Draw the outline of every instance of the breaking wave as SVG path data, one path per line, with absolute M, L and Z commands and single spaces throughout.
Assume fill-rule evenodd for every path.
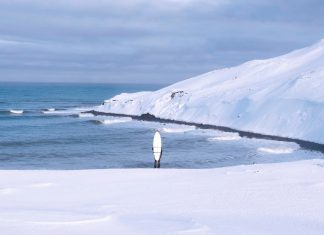
M 132 118 L 128 117 L 123 117 L 125 118 L 114 118 L 110 119 L 98 120 L 99 123 L 106 125 L 116 124 L 120 123 L 124 123 L 132 121 Z
M 91 113 L 79 113 L 78 116 L 80 118 L 88 118 L 96 116 L 95 115 Z
M 50 108 L 40 111 L 45 114 L 48 114 L 56 111 L 56 109 L 54 108 Z
M 196 127 L 192 126 L 178 125 L 180 126 L 169 127 L 165 127 L 161 129 L 162 132 L 169 133 L 182 133 L 190 131 L 196 130 Z
M 213 137 L 208 138 L 208 141 L 230 141 L 239 140 L 243 137 L 240 137 L 238 133 L 222 133 L 222 135 L 220 135 Z
M 296 150 L 295 148 L 287 147 L 259 147 L 258 150 L 260 152 L 268 153 L 273 154 L 288 154 L 292 153 Z
M 62 109 L 58 109 L 50 108 L 46 110 L 43 110 L 42 112 L 43 114 L 58 115 L 67 115 L 65 116 L 73 115 L 77 115 L 77 116 L 83 112 L 89 111 L 92 109 L 88 108 L 78 108 Z
M 12 109 L 8 111 L 12 114 L 20 115 L 24 113 L 24 110 L 20 110 Z

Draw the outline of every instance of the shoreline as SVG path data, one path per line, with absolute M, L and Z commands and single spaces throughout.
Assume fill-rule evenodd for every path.
M 90 113 L 96 116 L 101 116 L 124 117 L 129 117 L 133 119 L 133 120 L 144 121 L 175 124 L 195 126 L 200 129 L 208 129 L 217 130 L 225 132 L 238 133 L 240 137 L 260 139 L 271 140 L 277 141 L 292 142 L 298 144 L 302 148 L 307 150 L 316 151 L 324 153 L 324 144 L 322 144 L 310 141 L 294 138 L 263 134 L 245 131 L 239 130 L 232 128 L 224 126 L 220 126 L 208 124 L 199 123 L 182 121 L 155 117 L 154 115 L 148 113 L 140 115 L 133 115 L 125 114 L 111 113 L 101 112 L 92 110 L 81 113 Z

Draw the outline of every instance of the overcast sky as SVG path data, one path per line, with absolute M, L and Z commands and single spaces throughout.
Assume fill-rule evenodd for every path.
M 236 65 L 248 60 L 273 57 L 314 43 L 324 37 L 324 0 L 153 0 L 7 0 L 0 0 L 0 81 L 84 82 L 145 83 L 170 83 L 188 78 L 214 69 Z

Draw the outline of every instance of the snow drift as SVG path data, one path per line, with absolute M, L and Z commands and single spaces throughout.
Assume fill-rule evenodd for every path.
M 324 230 L 324 205 L 323 201 L 324 187 L 324 160 L 312 160 L 295 162 L 205 169 L 182 170 L 162 169 L 158 170 L 150 169 L 119 169 L 63 171 L 22 171 L 0 170 L 0 228 L 3 235 L 37 234 L 42 235 L 59 235 L 148 234 L 223 234 L 274 234 L 278 235 L 295 234 L 303 234 L 322 235 Z
M 142 92 L 130 94 L 123 93 L 105 101 L 103 105 L 96 107 L 96 111 L 136 115 L 147 113 L 153 114 L 157 117 L 183 121 L 224 126 L 246 131 L 295 138 L 317 142 L 324 143 L 324 89 L 324 39 L 318 43 L 303 49 L 297 50 L 285 55 L 271 59 L 250 61 L 239 66 L 217 70 L 183 81 L 154 92 Z

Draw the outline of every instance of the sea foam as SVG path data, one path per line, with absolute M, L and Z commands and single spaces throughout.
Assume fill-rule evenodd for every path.
M 169 127 L 165 127 L 161 129 L 162 132 L 169 133 L 182 133 L 195 130 L 196 128 L 194 126 L 190 126 L 180 125 L 179 126 Z
M 268 153 L 273 154 L 288 154 L 293 153 L 296 149 L 289 147 L 259 147 L 258 150 L 260 152 Z
M 128 122 L 132 121 L 132 118 L 128 117 L 124 117 L 126 118 L 119 118 L 107 119 L 98 121 L 102 124 L 107 125 L 122 123 Z
M 16 110 L 12 109 L 11 108 L 10 113 L 14 114 L 18 114 L 19 115 L 24 113 L 24 110 Z
M 238 133 L 222 133 L 222 134 L 217 136 L 208 138 L 208 141 L 229 141 L 240 140 L 241 138 Z

